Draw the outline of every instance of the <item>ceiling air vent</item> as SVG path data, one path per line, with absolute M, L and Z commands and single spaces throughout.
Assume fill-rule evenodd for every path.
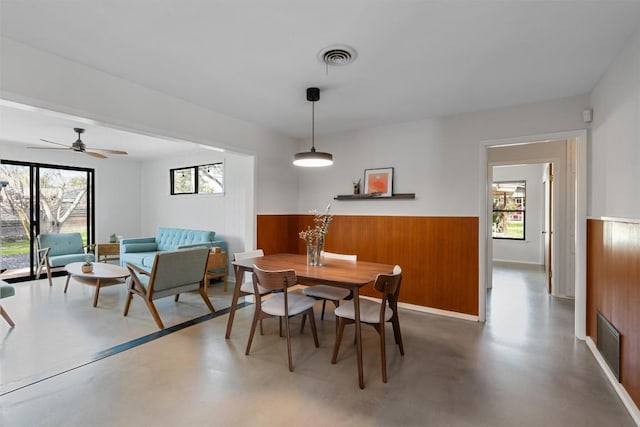
M 328 71 L 328 66 L 342 66 L 347 65 L 354 61 L 357 57 L 357 52 L 351 47 L 343 45 L 332 45 L 321 50 L 318 56 L 321 62 L 325 63 Z

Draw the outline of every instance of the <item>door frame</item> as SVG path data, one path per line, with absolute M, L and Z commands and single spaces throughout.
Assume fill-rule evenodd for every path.
M 487 284 L 491 282 L 492 269 L 490 256 L 491 252 L 490 242 L 491 230 L 491 207 L 488 202 L 491 191 L 491 183 L 489 179 L 488 149 L 492 147 L 572 139 L 576 140 L 575 169 L 575 178 L 569 170 L 566 176 L 574 182 L 576 199 L 575 212 L 575 267 L 574 276 L 575 284 L 574 335 L 583 341 L 586 337 L 586 234 L 587 200 L 587 129 L 525 136 L 511 138 L 480 141 L 479 190 L 479 228 L 478 232 L 479 246 L 479 267 L 478 320 L 482 322 L 486 321 L 487 301 Z

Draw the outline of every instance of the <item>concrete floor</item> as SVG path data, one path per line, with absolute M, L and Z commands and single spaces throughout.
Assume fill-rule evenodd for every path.
M 135 301 L 128 319 L 121 316 L 124 287 L 106 288 L 97 308 L 90 307 L 93 289 L 78 284 L 63 296 L 64 278 L 57 278 L 52 290 L 44 280 L 17 285 L 17 296 L 3 303 L 18 325 L 11 331 L 6 324 L 0 324 L 0 425 L 5 426 L 185 426 L 198 425 L 281 426 L 285 425 L 428 426 L 629 426 L 635 425 L 584 343 L 573 339 L 573 302 L 546 296 L 543 271 L 500 267 L 494 269 L 494 288 L 489 294 L 489 321 L 483 324 L 404 310 L 399 313 L 406 355 L 401 357 L 391 337 L 387 342 L 388 384 L 381 382 L 377 332 L 363 327 L 365 390 L 358 389 L 355 354 L 348 328 L 336 366 L 330 364 L 334 333 L 333 315 L 319 323 L 320 349 L 315 349 L 310 333 L 293 333 L 294 373 L 288 372 L 285 340 L 278 337 L 277 319 L 265 320 L 265 336 L 256 335 L 250 356 L 243 355 L 253 308 L 239 309 L 231 338 L 225 341 L 226 314 L 96 361 L 97 352 L 157 330 L 142 301 Z M 168 326 L 208 313 L 196 294 L 177 305 L 168 297 L 158 310 Z M 224 307 L 230 295 L 215 289 L 219 284 L 211 288 L 214 306 Z

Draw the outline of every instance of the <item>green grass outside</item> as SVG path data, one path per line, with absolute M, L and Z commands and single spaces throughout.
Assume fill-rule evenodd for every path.
M 0 246 L 0 255 L 8 256 L 29 253 L 29 241 L 20 241 L 18 242 L 6 242 L 8 243 L 3 242 Z
M 28 240 L 21 240 L 23 241 L 9 242 L 2 242 L 0 245 L 0 255 L 7 256 L 13 255 L 28 254 L 30 249 L 30 244 Z M 86 231 L 81 233 L 83 242 L 87 242 L 86 235 Z
M 524 224 L 521 222 L 510 222 L 506 224 L 505 235 L 505 237 L 510 238 L 523 238 L 524 234 Z

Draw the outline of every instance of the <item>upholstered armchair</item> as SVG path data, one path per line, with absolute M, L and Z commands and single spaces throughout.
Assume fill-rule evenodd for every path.
M 76 262 L 93 261 L 95 256 L 91 253 L 86 253 L 84 244 L 80 233 L 57 233 L 53 234 L 41 234 L 37 236 L 38 251 L 37 252 L 38 264 L 36 274 L 37 279 L 45 267 L 48 277 L 49 285 L 52 286 L 52 269 L 58 267 L 63 267 L 70 263 Z
M 200 295 L 211 312 L 215 311 L 208 297 L 204 279 L 205 277 L 209 248 L 205 247 L 200 247 L 173 251 L 161 252 L 156 254 L 151 271 L 149 272 L 129 262 L 125 264 L 131 275 L 128 294 L 124 309 L 124 316 L 127 316 L 133 296 L 137 295 L 143 298 L 159 329 L 165 328 L 153 301 L 157 299 L 174 295 L 176 303 L 181 292 L 198 291 Z

